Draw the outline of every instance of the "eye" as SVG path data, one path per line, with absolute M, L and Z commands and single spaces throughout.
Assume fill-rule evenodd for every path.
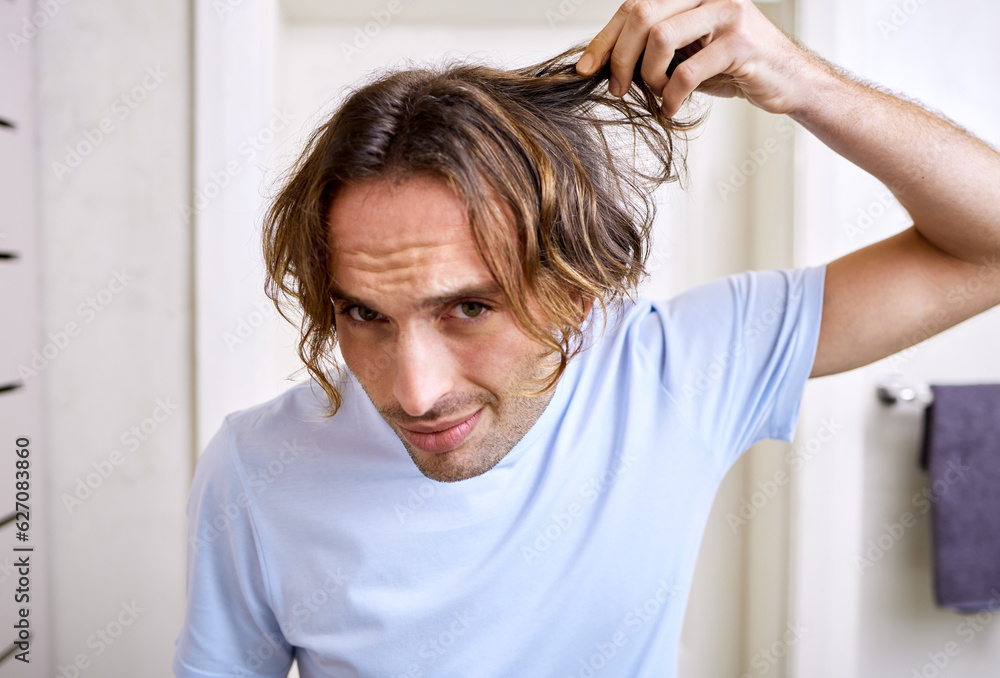
M 485 305 L 478 302 L 473 302 L 462 302 L 456 305 L 456 307 L 461 313 L 463 318 L 473 318 L 482 315 L 487 309 Z
M 341 313 L 346 315 L 353 320 L 360 323 L 370 323 L 379 318 L 380 314 L 370 309 L 360 306 L 352 305 L 343 309 Z

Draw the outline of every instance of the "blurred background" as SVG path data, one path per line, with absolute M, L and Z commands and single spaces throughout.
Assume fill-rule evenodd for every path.
M 466 57 L 514 67 L 537 61 L 593 36 L 618 7 L 603 0 L 509 0 L 499 4 L 451 0 L 201 0 L 153 3 L 129 0 L 0 0 L 0 498 L 2 516 L 14 512 L 16 449 L 30 450 L 29 524 L 5 523 L 0 532 L 0 651 L 12 648 L 22 575 L 14 563 L 30 553 L 30 664 L 5 656 L 0 677 L 166 677 L 183 618 L 186 534 L 185 499 L 199 453 L 227 413 L 269 399 L 301 379 L 293 330 L 264 298 L 259 236 L 261 210 L 306 137 L 351 86 L 382 68 Z M 934 606 L 930 515 L 917 502 L 929 480 L 918 464 L 923 414 L 916 404 L 882 405 L 874 393 L 887 374 L 910 384 L 1000 382 L 1000 312 L 993 310 L 872 366 L 809 382 L 794 444 L 765 441 L 743 456 L 720 490 L 702 549 L 683 636 L 680 675 L 688 678 L 769 677 L 996 676 L 1000 661 L 1000 627 L 989 612 L 967 617 Z M 821 264 L 909 227 L 908 218 L 885 187 L 840 158 L 788 119 L 762 113 L 743 102 L 697 98 L 695 106 L 712 112 L 689 146 L 688 179 L 664 189 L 645 296 L 661 299 L 731 272 Z M 924 102 L 995 145 L 1000 144 L 1000 90 L 991 85 L 1000 69 L 1000 5 L 969 0 L 941 3 L 924 0 L 781 0 L 757 3 L 768 16 L 819 54 L 865 79 Z

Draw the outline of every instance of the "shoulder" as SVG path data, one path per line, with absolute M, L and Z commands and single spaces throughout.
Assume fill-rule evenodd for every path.
M 815 302 L 816 292 L 822 290 L 826 269 L 825 265 L 787 269 L 749 270 L 724 276 L 690 288 L 665 301 L 652 303 L 658 312 L 693 315 L 701 319 L 718 318 L 718 310 L 738 311 L 762 303 L 784 305 L 812 292 L 811 300 Z
M 352 405 L 353 378 L 345 376 L 334 382 L 344 396 L 343 406 L 334 417 L 327 417 L 328 399 L 322 389 L 312 380 L 298 383 L 270 400 L 228 414 L 224 420 L 224 427 L 237 439 L 254 438 L 292 431 L 308 432 L 342 417 L 342 413 Z
M 341 406 L 335 415 L 328 416 L 329 400 L 320 386 L 312 379 L 295 385 L 272 399 L 227 415 L 199 461 L 219 472 L 228 472 L 260 496 L 266 492 L 277 499 L 279 486 L 290 492 L 325 482 L 340 481 L 397 470 L 401 461 L 410 462 L 398 438 L 381 417 L 354 376 L 345 368 L 340 375 L 330 374 L 343 397 Z M 204 458 L 212 456 L 226 457 L 214 462 Z
M 816 316 L 821 308 L 826 265 L 799 268 L 763 270 L 749 270 L 724 276 L 690 288 L 664 301 L 648 301 L 649 314 L 646 331 L 647 339 L 654 339 L 666 336 L 716 339 L 725 336 L 729 341 L 744 333 L 756 334 L 765 325 L 781 324 L 782 319 L 801 315 Z
M 197 465 L 215 468 L 226 467 L 248 477 L 257 469 L 284 464 L 307 458 L 319 458 L 336 450 L 339 441 L 348 440 L 344 433 L 351 424 L 356 425 L 363 412 L 358 393 L 360 388 L 346 370 L 344 375 L 334 381 L 344 397 L 340 410 L 331 418 L 327 413 L 329 401 L 322 389 L 312 379 L 296 384 L 272 399 L 231 413 L 225 417 L 215 435 L 205 448 Z
M 622 374 L 629 365 L 638 378 L 649 379 L 659 375 L 665 385 L 675 378 L 694 379 L 703 368 L 717 371 L 752 352 L 765 357 L 780 343 L 817 329 L 821 313 L 825 265 L 792 269 L 748 270 L 718 278 L 692 287 L 664 300 L 656 300 L 641 296 L 608 310 L 606 326 L 597 307 L 589 321 L 594 351 L 588 362 Z

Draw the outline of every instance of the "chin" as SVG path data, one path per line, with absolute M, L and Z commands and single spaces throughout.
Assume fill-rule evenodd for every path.
M 510 450 L 498 455 L 480 446 L 471 449 L 464 445 L 451 451 L 432 454 L 414 448 L 407 443 L 404 443 L 408 453 L 419 471 L 428 478 L 440 482 L 457 482 L 481 475 L 496 466 Z

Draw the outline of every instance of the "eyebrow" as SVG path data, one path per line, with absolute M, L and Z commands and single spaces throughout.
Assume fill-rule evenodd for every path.
M 492 283 L 483 285 L 474 285 L 459 289 L 454 292 L 427 298 L 420 302 L 419 309 L 424 310 L 445 306 L 463 299 L 473 297 L 485 298 L 495 300 L 502 296 L 498 285 Z M 348 294 L 334 284 L 331 291 L 331 298 L 366 308 L 381 313 L 373 304 Z

